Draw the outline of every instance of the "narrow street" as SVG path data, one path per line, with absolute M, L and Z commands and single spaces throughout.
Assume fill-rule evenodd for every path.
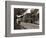
M 39 25 L 30 23 L 27 23 L 21 22 L 21 24 L 19 25 L 23 26 L 28 29 L 38 29 L 39 27 Z

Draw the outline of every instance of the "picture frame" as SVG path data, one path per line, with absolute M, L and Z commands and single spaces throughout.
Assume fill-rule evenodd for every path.
M 45 28 L 45 16 L 44 15 L 45 15 L 45 11 L 44 10 L 45 10 L 45 4 L 44 3 L 36 3 L 36 2 L 19 2 L 19 1 L 5 1 L 5 35 L 6 37 L 17 37 L 17 36 L 33 36 L 33 35 L 44 35 L 45 34 L 45 29 L 44 28 Z M 32 9 L 33 9 L 33 11 L 34 11 L 33 14 L 34 15 L 34 12 L 39 11 L 39 18 L 38 19 L 39 20 L 38 23 L 37 22 L 36 23 L 34 23 L 35 22 L 34 19 L 35 19 L 34 17 L 31 16 L 30 12 L 32 13 Z M 30 14 L 30 16 L 28 15 L 27 18 L 29 18 L 31 16 L 31 20 L 28 19 L 28 21 L 27 20 L 23 22 L 23 20 L 20 21 L 18 21 L 20 17 L 22 20 L 24 15 L 25 16 L 28 13 Z M 20 24 L 19 26 L 17 26 L 18 23 Z M 24 11 L 26 11 L 25 13 Z M 37 14 L 35 13 L 35 15 Z M 30 25 L 32 25 L 31 27 Z M 20 13 L 23 12 L 23 13 Z M 22 25 L 20 26 L 20 25 Z M 17 11 L 16 10 L 17 10 Z M 30 10 L 31 10 L 31 11 Z M 35 10 L 35 11 L 34 10 Z M 18 16 L 17 15 L 18 15 Z M 26 19 L 26 18 L 25 18 Z M 33 20 L 32 19 L 33 19 Z M 15 21 L 16 20 L 16 21 Z M 17 23 L 17 24 L 16 24 Z M 16 26 L 15 26 L 16 25 Z

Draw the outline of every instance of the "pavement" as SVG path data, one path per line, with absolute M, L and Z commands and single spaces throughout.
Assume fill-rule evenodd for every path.
M 19 25 L 23 26 L 28 29 L 38 29 L 39 28 L 39 24 L 27 23 L 21 22 L 21 24 Z M 37 21 L 37 23 L 38 23 L 38 22 Z

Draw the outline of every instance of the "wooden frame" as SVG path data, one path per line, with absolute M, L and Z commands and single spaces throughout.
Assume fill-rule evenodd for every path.
M 23 36 L 29 36 L 32 35 L 30 36 L 35 35 L 44 35 L 45 31 L 44 27 L 45 29 L 44 24 L 45 26 L 44 22 L 45 23 L 44 17 L 45 18 L 44 14 L 45 15 L 44 9 L 45 11 L 44 7 L 45 9 L 45 4 L 44 3 L 40 3 L 28 2 L 24 2 L 12 1 L 5 1 L 6 6 L 5 4 L 6 11 L 5 9 L 6 13 L 5 14 L 6 18 L 5 16 L 6 20 L 5 18 L 6 24 L 5 22 L 6 26 L 5 24 L 6 27 L 5 30 L 6 28 L 5 32 L 6 30 L 5 35 L 6 37 L 10 37 Z M 42 32 L 34 32 L 36 33 L 32 32 L 34 33 L 29 32 L 25 33 L 11 33 L 11 5 L 14 5 L 12 6 L 16 5 L 29 6 L 39 6 L 40 7 L 41 5 L 42 9 Z

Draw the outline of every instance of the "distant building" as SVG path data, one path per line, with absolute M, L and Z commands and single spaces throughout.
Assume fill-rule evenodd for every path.
M 25 14 L 21 20 L 22 21 L 24 22 L 35 23 L 35 21 L 39 20 L 39 12 L 37 15 L 38 9 L 34 9 L 34 11 L 30 13 Z

